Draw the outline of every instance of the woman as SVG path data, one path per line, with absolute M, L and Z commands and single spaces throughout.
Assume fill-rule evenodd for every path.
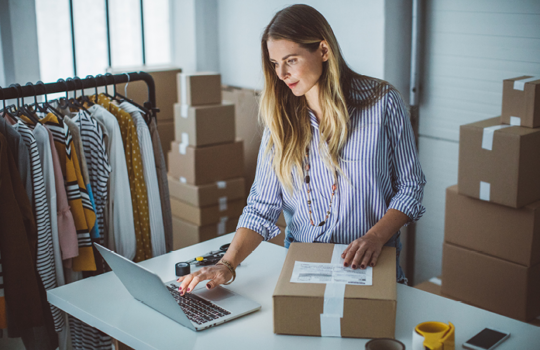
M 345 63 L 332 29 L 321 14 L 308 5 L 293 5 L 278 12 L 264 31 L 262 38 L 262 59 L 265 81 L 260 107 L 260 115 L 265 128 L 259 153 L 256 176 L 233 240 L 225 256 L 216 266 L 207 267 L 179 279 L 181 294 L 192 291 L 199 282 L 208 280 L 207 289 L 234 281 L 236 266 L 248 256 L 263 240 L 268 240 L 281 233 L 275 222 L 283 209 L 287 223 L 285 245 L 295 242 L 320 242 L 349 244 L 343 254 L 344 265 L 362 269 L 375 265 L 384 245 L 396 247 L 397 281 L 403 284 L 407 281 L 399 265 L 399 255 L 401 248 L 399 228 L 418 219 L 426 212 L 421 203 L 425 181 L 417 156 L 412 128 L 401 96 L 392 86 L 383 81 L 354 73 Z

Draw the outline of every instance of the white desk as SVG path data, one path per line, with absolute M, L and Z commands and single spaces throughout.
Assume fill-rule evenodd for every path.
M 362 349 L 367 339 L 306 337 L 273 334 L 272 295 L 287 252 L 285 248 L 269 243 L 263 243 L 239 267 L 236 281 L 227 287 L 260 303 L 262 307 L 260 311 L 222 325 L 199 332 L 193 332 L 137 301 L 132 297 L 113 273 L 108 273 L 63 286 L 47 292 L 49 302 L 68 313 L 97 328 L 135 349 L 255 349 L 259 350 L 283 348 L 288 349 Z M 485 326 L 489 326 L 510 332 L 512 336 L 497 349 L 540 349 L 540 328 L 409 287 L 398 284 L 398 295 L 396 329 L 396 337 L 410 349 L 412 330 L 416 324 L 426 321 L 453 322 L 456 327 L 456 349 L 461 349 L 461 344 Z M 218 248 L 222 244 L 232 241 L 232 233 L 212 240 L 176 251 L 142 262 L 143 266 L 158 273 L 164 282 L 175 279 L 174 264 Z

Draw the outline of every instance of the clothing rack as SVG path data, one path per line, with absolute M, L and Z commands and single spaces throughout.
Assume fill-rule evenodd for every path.
M 76 77 L 71 81 L 59 81 L 54 83 L 40 84 L 35 84 L 29 83 L 25 86 L 0 88 L 0 100 L 14 99 L 18 98 L 31 97 L 69 91 L 75 91 L 124 83 L 129 83 L 137 81 L 144 81 L 148 89 L 148 101 L 144 102 L 144 107 L 151 112 L 151 117 L 156 118 L 156 113 L 160 111 L 156 104 L 155 84 L 152 76 L 146 72 L 140 71 L 113 75 L 109 73 L 105 75 L 89 76 L 80 79 Z

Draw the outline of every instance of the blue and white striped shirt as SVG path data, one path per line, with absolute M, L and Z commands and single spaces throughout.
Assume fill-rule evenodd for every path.
M 392 89 L 371 108 L 362 110 L 349 108 L 350 120 L 349 137 L 341 153 L 340 165 L 350 182 L 338 175 L 337 188 L 328 220 L 323 226 L 311 226 L 305 184 L 295 185 L 292 196 L 282 187 L 271 165 L 270 157 L 263 156 L 269 137 L 269 130 L 265 129 L 259 152 L 255 179 L 237 228 L 245 227 L 259 233 L 268 241 L 280 233 L 276 223 L 282 209 L 287 223 L 287 232 L 293 236 L 295 241 L 306 242 L 319 242 L 347 244 L 367 233 L 383 216 L 391 208 L 405 213 L 412 221 L 416 221 L 426 212 L 421 203 L 426 181 L 419 162 L 412 127 L 401 95 Z M 332 191 L 333 176 L 323 163 L 318 149 L 319 141 L 318 122 L 315 116 L 310 112 L 312 136 L 309 155 L 312 216 L 316 225 L 325 219 Z

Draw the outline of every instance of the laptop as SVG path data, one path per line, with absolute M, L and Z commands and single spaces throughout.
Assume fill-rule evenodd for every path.
M 207 290 L 204 284 L 199 285 L 191 292 L 181 296 L 178 290 L 180 284 L 175 280 L 164 283 L 158 275 L 151 271 L 98 244 L 94 243 L 99 252 L 132 296 L 137 300 L 184 326 L 194 331 L 199 331 L 222 324 L 260 309 L 262 305 L 220 286 Z

